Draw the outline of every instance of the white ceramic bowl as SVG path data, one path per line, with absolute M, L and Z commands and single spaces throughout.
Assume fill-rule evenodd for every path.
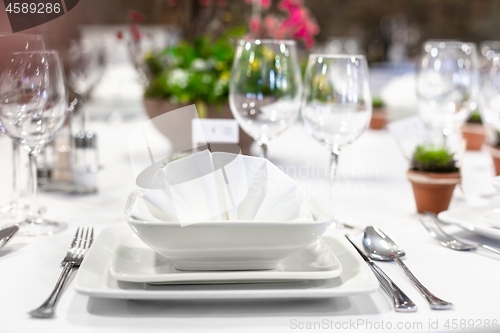
M 280 261 L 295 252 L 308 246 L 324 233 L 331 222 L 331 214 L 316 201 L 310 201 L 305 204 L 315 218 L 311 221 L 269 222 L 239 220 L 235 221 L 201 221 L 184 226 L 176 221 L 160 221 L 153 218 L 149 220 L 135 218 L 132 207 L 141 203 L 143 191 L 136 191 L 129 196 L 125 213 L 127 222 L 139 238 L 158 253 L 170 259 L 178 270 L 254 270 L 273 269 L 277 267 Z

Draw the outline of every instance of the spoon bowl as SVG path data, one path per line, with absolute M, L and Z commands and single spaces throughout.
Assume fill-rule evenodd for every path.
M 363 236 L 363 245 L 372 259 L 382 261 L 393 261 L 395 257 L 401 257 L 405 256 L 405 252 L 389 237 L 376 227 L 370 227 L 365 228 Z
M 443 300 L 439 298 L 432 293 L 417 279 L 406 265 L 401 259 L 406 253 L 389 237 L 378 228 L 373 226 L 369 226 L 364 229 L 363 236 L 363 245 L 369 256 L 370 257 L 375 260 L 386 261 L 395 261 L 407 275 L 417 289 L 428 302 L 431 308 L 439 310 L 448 309 L 454 306 L 452 303 Z
M 3 248 L 12 237 L 19 229 L 20 228 L 16 225 L 9 227 L 0 230 L 0 249 Z

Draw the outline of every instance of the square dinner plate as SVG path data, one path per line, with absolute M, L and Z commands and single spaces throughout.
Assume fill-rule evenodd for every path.
M 276 282 L 270 283 L 207 284 L 191 285 L 177 284 L 156 286 L 144 283 L 117 281 L 110 273 L 111 258 L 117 242 L 125 236 L 131 235 L 132 231 L 126 224 L 106 228 L 99 234 L 78 271 L 75 281 L 75 287 L 78 292 L 89 296 L 105 298 L 144 300 L 235 300 L 310 299 L 340 297 L 373 292 L 379 288 L 379 284 L 372 272 L 356 251 L 338 231 L 328 230 L 322 238 L 325 244 L 329 246 L 337 258 L 342 268 L 341 274 L 335 278 L 281 283 Z
M 297 280 L 329 279 L 339 276 L 342 272 L 342 266 L 329 246 L 320 238 L 305 248 L 296 252 L 282 260 L 276 269 L 265 270 L 215 271 L 184 271 L 176 269 L 172 261 L 158 254 L 133 234 L 120 238 L 115 245 L 110 264 L 110 273 L 112 277 L 119 281 L 162 284 L 202 284 L 225 283 L 246 283 L 281 282 Z

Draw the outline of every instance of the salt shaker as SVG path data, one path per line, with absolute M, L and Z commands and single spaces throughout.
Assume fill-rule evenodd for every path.
M 73 162 L 72 173 L 73 182 L 75 186 L 75 192 L 80 193 L 94 193 L 98 191 L 97 174 L 99 170 L 99 160 L 97 146 L 97 138 L 96 134 L 90 131 L 82 131 L 74 136 L 74 150 L 73 154 L 74 158 Z

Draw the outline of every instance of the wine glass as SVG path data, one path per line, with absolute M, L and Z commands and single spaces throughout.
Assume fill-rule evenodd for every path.
M 474 44 L 449 40 L 431 40 L 424 43 L 417 64 L 417 85 L 418 111 L 423 122 L 433 131 L 440 134 L 446 145 L 446 137 L 463 125 L 472 110 L 476 108 L 479 78 L 477 50 Z
M 10 216 L 16 216 L 21 215 L 26 212 L 27 208 L 22 199 L 21 201 L 23 188 L 22 175 L 24 169 L 21 164 L 21 150 L 17 140 L 12 140 L 12 174 L 13 178 L 12 187 L 12 196 L 10 202 L 0 207 L 0 213 Z M 31 51 L 45 50 L 45 46 L 43 38 L 39 35 L 4 33 L 0 33 L 0 45 L 2 45 L 0 53 L 14 52 Z
M 491 57 L 486 64 L 484 70 L 484 74 L 481 86 L 480 105 L 481 114 L 486 134 L 486 142 L 492 146 L 496 146 L 500 145 L 500 55 L 498 54 Z
M 270 141 L 281 134 L 295 121 L 300 109 L 300 100 L 302 92 L 302 83 L 295 42 L 290 40 L 266 40 L 240 40 L 237 45 L 230 82 L 229 97 L 230 107 L 233 115 L 243 130 L 254 139 L 261 148 L 261 156 L 267 159 L 267 148 Z
M 329 150 L 331 155 L 329 172 L 330 192 L 330 200 L 333 194 L 333 187 L 337 171 L 339 155 L 344 148 L 355 141 L 367 128 L 371 119 L 372 107 L 369 85 L 367 59 L 361 55 L 334 55 L 312 54 L 309 57 L 304 80 L 304 93 L 302 101 L 302 117 L 306 132 L 322 144 Z
M 14 140 L 18 141 L 23 149 L 27 151 L 29 155 L 31 190 L 31 202 L 26 218 L 20 225 L 20 233 L 24 235 L 37 235 L 52 234 L 63 227 L 59 223 L 46 220 L 41 214 L 37 202 L 37 164 L 36 157 L 44 145 L 53 138 L 63 125 L 68 111 L 67 104 L 67 94 L 62 65 L 57 51 L 39 51 L 37 52 L 25 52 L 9 53 L 0 55 L 0 130 Z
M 91 42 L 88 40 L 80 40 L 78 41 L 72 40 L 68 51 L 65 57 L 67 77 L 68 84 L 74 92 L 78 95 L 80 100 L 78 104 L 80 123 L 72 126 L 79 126 L 73 131 L 76 133 L 85 133 L 88 122 L 88 112 L 82 107 L 88 100 L 92 89 L 98 82 L 102 76 L 105 64 L 103 60 L 105 50 L 103 45 L 97 41 Z

